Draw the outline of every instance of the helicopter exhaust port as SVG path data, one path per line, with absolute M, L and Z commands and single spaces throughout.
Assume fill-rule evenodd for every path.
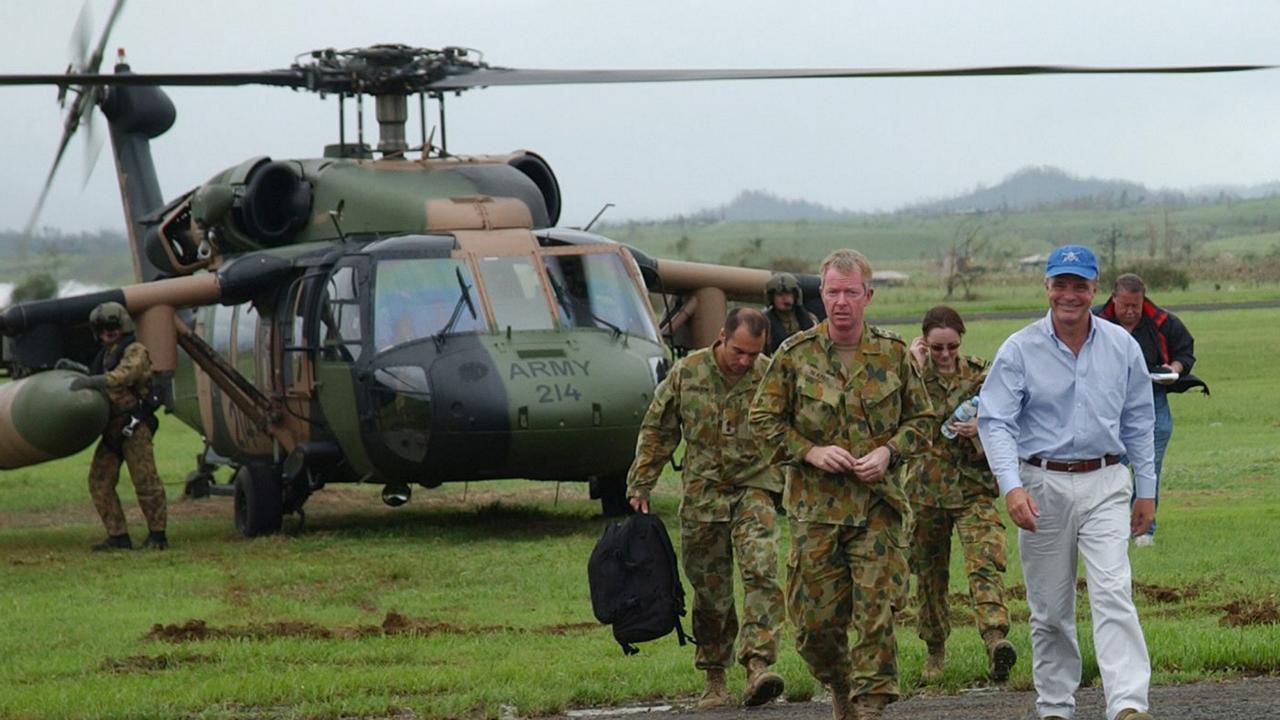
M 240 207 L 242 223 L 246 232 L 255 239 L 272 246 L 280 244 L 290 239 L 295 232 L 307 224 L 312 207 L 313 195 L 311 184 L 301 178 L 293 164 L 278 161 L 265 163 L 252 170 Z
M 402 483 L 390 483 L 384 486 L 381 496 L 384 503 L 391 507 L 399 507 L 407 503 L 411 497 L 412 491 L 409 485 Z

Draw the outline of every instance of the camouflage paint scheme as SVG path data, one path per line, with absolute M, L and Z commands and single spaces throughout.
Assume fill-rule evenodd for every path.
M 996 632 L 1001 639 L 1008 633 L 1009 615 L 1005 604 L 1003 574 L 1006 567 L 1006 533 L 994 503 L 999 489 L 976 439 L 942 437 L 939 424 L 935 427 L 931 446 L 925 453 L 908 458 L 904 470 L 915 513 L 915 525 L 912 548 L 912 570 L 917 575 L 918 630 L 920 638 L 930 645 L 943 645 L 951 633 L 948 598 L 952 532 L 960 534 L 977 629 L 985 638 Z M 951 376 L 939 374 L 931 362 L 921 371 L 933 405 L 945 419 L 961 403 L 978 394 L 990 363 L 978 357 L 964 355 L 957 357 L 957 372 Z
M 760 355 L 751 370 L 730 388 L 716 362 L 714 346 L 696 351 L 676 362 L 657 389 L 642 422 L 633 463 L 628 474 L 628 496 L 648 500 L 664 466 L 685 439 L 680 510 L 682 564 L 694 592 L 692 631 L 697 643 L 695 666 L 700 669 L 726 668 L 732 660 L 735 635 L 738 647 L 737 660 L 744 666 L 755 656 L 771 665 L 777 660 L 778 636 L 784 613 L 783 595 L 777 579 L 778 535 L 776 501 L 784 485 L 780 469 L 765 460 L 747 422 L 751 402 L 769 361 Z M 745 593 L 740 627 L 734 599 L 734 558 Z
M 110 416 L 109 404 L 104 395 L 94 392 L 70 392 L 70 383 L 84 375 L 68 370 L 51 370 L 46 372 L 0 385 L 0 469 L 11 469 L 70 455 L 85 449 L 99 438 Z
M 911 510 L 901 473 L 890 469 L 880 481 L 863 484 L 850 475 L 827 473 L 803 461 L 808 450 L 818 445 L 840 445 L 858 458 L 890 442 L 904 458 L 925 451 L 937 416 L 901 336 L 866 324 L 852 364 L 847 369 L 832 344 L 825 321 L 786 340 L 773 358 L 752 405 L 751 423 L 762 445 L 777 449 L 773 460 L 788 465 L 785 504 L 792 530 L 787 583 L 788 612 L 797 629 L 797 648 L 816 678 L 825 683 L 851 684 L 853 695 L 898 695 L 893 612 L 903 606 L 908 584 L 907 547 Z M 858 643 L 848 649 L 849 626 L 858 632 Z

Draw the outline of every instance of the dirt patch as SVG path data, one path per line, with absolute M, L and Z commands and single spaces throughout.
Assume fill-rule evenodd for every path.
M 1239 599 L 1223 605 L 1219 609 L 1226 613 L 1220 620 L 1220 625 L 1227 627 L 1241 627 L 1255 625 L 1280 623 L 1280 607 L 1277 606 L 1276 597 L 1272 595 L 1261 599 Z
M 217 662 L 215 656 L 198 654 L 163 654 L 159 655 L 136 655 L 123 658 L 108 658 L 103 661 L 100 667 L 105 672 L 126 674 L 133 673 L 145 673 L 154 672 Z
M 144 638 L 174 644 L 219 639 L 267 640 L 279 638 L 344 639 L 408 636 L 423 637 L 441 634 L 465 636 L 526 633 L 531 634 L 562 635 L 599 629 L 603 626 L 596 623 L 572 623 L 526 628 L 503 625 L 459 625 L 408 616 L 393 610 L 386 613 L 380 624 L 343 625 L 328 627 L 307 621 L 289 620 L 218 627 L 209 625 L 204 619 L 192 619 L 176 624 L 154 624 Z
M 1137 582 L 1133 582 L 1133 587 L 1135 591 L 1151 601 L 1159 603 L 1177 603 L 1195 598 L 1200 595 L 1200 588 L 1196 585 L 1191 585 L 1181 588 Z

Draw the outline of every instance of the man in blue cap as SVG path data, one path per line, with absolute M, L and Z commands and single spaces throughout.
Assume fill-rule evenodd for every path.
M 1075 587 L 1078 557 L 1084 560 L 1093 625 L 1095 650 L 1107 702 L 1107 720 L 1148 720 L 1150 662 L 1132 595 L 1128 538 L 1145 532 L 1154 519 L 1154 415 L 1151 383 L 1140 346 L 1121 326 L 1094 318 L 1090 308 L 1097 291 L 1098 261 L 1087 247 L 1072 245 L 1056 248 L 1048 259 L 1044 282 L 1049 305 L 1047 316 L 1008 337 L 997 353 L 980 395 L 979 434 L 1012 520 L 1019 526 L 1019 545 L 1029 608 L 1034 681 L 1041 718 L 1072 718 L 1082 665 L 1075 625 Z M 1133 478 L 1121 460 L 1126 454 L 1132 464 Z

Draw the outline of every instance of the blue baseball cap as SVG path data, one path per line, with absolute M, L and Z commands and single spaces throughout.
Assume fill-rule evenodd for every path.
M 1090 280 L 1096 279 L 1098 275 L 1098 264 L 1094 253 L 1086 247 L 1079 245 L 1066 245 L 1054 249 L 1049 256 L 1046 265 L 1045 277 L 1052 277 L 1069 274 L 1078 276 Z

